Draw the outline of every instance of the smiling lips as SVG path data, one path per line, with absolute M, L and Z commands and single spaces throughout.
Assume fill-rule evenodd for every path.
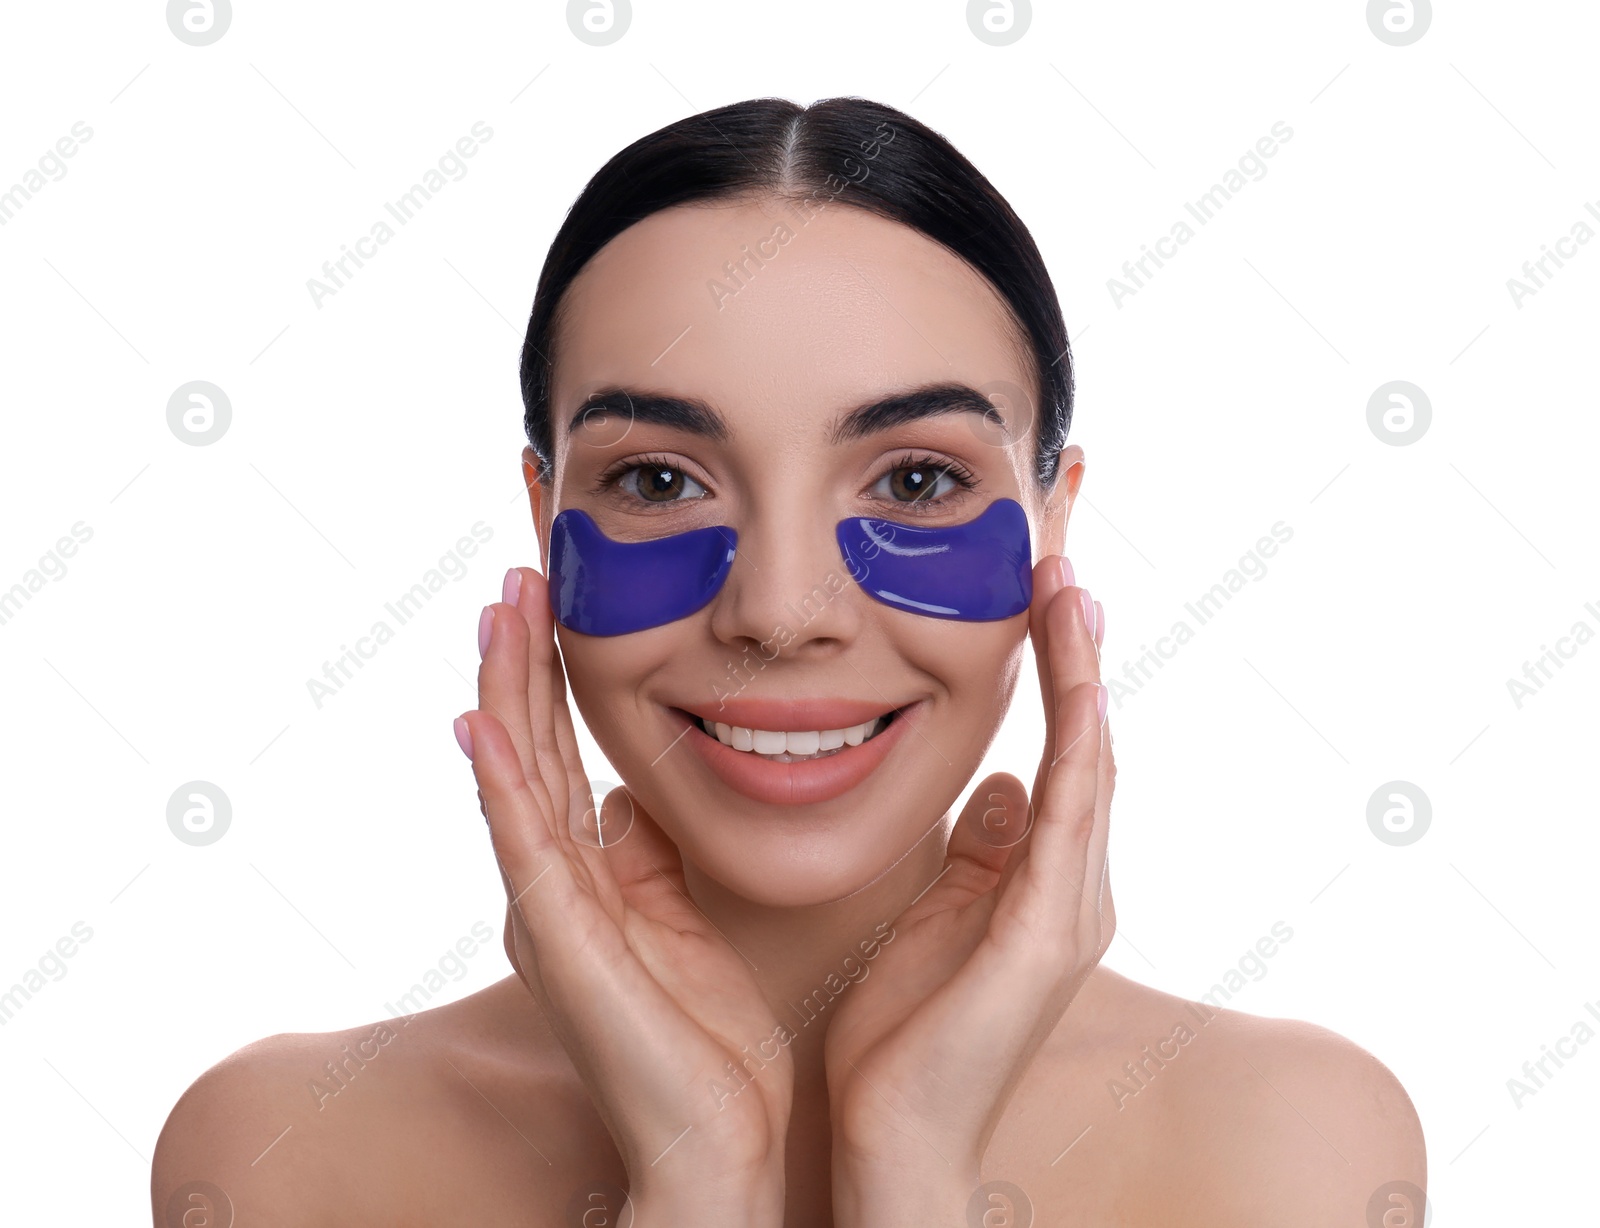
M 756 801 L 779 805 L 800 805 L 832 800 L 860 784 L 899 742 L 909 714 L 920 706 L 920 701 L 886 712 L 881 704 L 858 701 L 797 700 L 788 702 L 731 700 L 700 713 L 671 708 L 690 731 L 685 735 L 696 754 L 735 792 Z

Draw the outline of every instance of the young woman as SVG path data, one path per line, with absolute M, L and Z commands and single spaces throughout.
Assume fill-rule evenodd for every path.
M 480 705 L 457 720 L 509 898 L 504 944 L 516 975 L 454 1004 L 332 1035 L 275 1035 L 205 1073 L 175 1106 L 158 1146 L 152 1185 L 157 1224 L 241 1224 L 830 1225 L 1420 1225 L 1425 1159 L 1419 1122 L 1402 1087 L 1377 1059 L 1326 1029 L 1192 1004 L 1099 967 L 1116 925 L 1105 859 L 1115 770 L 1098 663 L 1105 618 L 1061 552 L 1085 457 L 1069 444 L 1073 373 L 1060 308 L 1030 233 L 988 181 L 938 134 L 888 106 L 842 97 L 807 107 L 764 98 L 692 116 L 637 141 L 604 165 L 572 207 L 545 261 L 523 354 L 527 481 L 541 565 L 514 568 L 481 620 Z M 1048 734 L 1031 789 L 1009 773 L 988 777 L 955 812 L 1011 701 L 1028 638 L 1038 662 Z M 566 698 L 566 688 L 621 780 L 595 816 Z M 308 1079 L 349 1086 L 331 1106 L 306 1095 Z

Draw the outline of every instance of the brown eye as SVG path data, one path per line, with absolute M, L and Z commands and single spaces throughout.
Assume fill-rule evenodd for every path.
M 979 479 L 955 461 L 908 452 L 896 457 L 896 462 L 879 477 L 871 491 L 872 497 L 918 512 L 934 512 L 952 509 L 981 483 Z
M 908 502 L 926 499 L 944 474 L 942 470 L 929 466 L 902 466 L 892 470 L 888 476 L 890 496 L 897 500 Z
M 637 495 L 644 501 L 661 504 L 698 498 L 705 493 L 704 488 L 684 471 L 669 464 L 651 462 L 633 465 L 618 475 L 618 484 L 621 488 Z

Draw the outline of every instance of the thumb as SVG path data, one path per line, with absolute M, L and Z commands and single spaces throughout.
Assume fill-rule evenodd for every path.
M 694 910 L 689 897 L 680 849 L 634 794 L 623 785 L 612 788 L 600 802 L 599 815 L 587 815 L 582 832 L 574 831 L 586 858 L 602 858 L 625 903 L 638 909 L 649 903 L 648 913 L 660 917 L 663 905 L 677 912 L 678 906 Z
M 959 857 L 974 861 L 996 872 L 1001 872 L 1030 830 L 1033 818 L 1026 789 L 1015 775 L 998 771 L 985 778 L 970 797 L 952 833 L 947 849 L 947 859 Z

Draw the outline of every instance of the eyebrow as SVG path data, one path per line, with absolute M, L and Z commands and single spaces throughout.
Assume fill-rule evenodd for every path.
M 925 385 L 854 406 L 835 417 L 828 439 L 835 446 L 907 424 L 953 413 L 976 413 L 1009 434 L 1009 427 L 992 402 L 977 390 L 958 381 Z M 568 425 L 569 432 L 577 431 L 592 414 L 607 418 L 614 415 L 633 422 L 650 422 L 724 443 L 733 435 L 727 421 L 712 405 L 700 399 L 671 396 L 612 386 L 594 393 L 576 410 Z

